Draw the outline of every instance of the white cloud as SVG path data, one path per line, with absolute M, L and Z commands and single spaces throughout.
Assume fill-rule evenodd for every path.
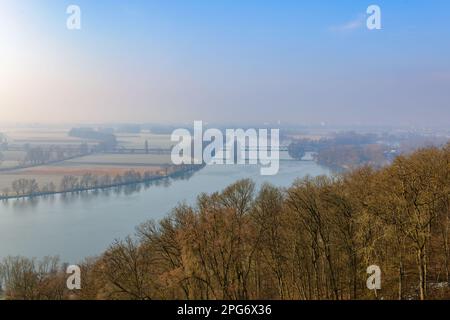
M 358 17 L 352 20 L 340 25 L 330 27 L 330 30 L 334 32 L 350 32 L 359 29 L 364 26 L 365 22 L 365 15 L 361 13 Z

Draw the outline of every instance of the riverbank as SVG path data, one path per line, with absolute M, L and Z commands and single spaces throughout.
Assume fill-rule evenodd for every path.
M 117 183 L 112 183 L 108 184 L 89 187 L 79 187 L 72 189 L 68 190 L 64 190 L 44 192 L 38 192 L 30 194 L 3 196 L 0 195 L 0 201 L 5 201 L 19 199 L 25 199 L 43 197 L 61 194 L 67 194 L 85 192 L 109 189 L 126 186 L 153 182 L 158 181 L 169 178 L 177 178 L 187 174 L 195 172 L 200 170 L 206 165 L 188 165 L 180 167 L 180 169 L 173 172 L 158 176 L 145 177 L 141 179 L 136 180 Z

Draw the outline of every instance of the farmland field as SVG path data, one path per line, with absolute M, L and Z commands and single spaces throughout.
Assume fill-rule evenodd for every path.
M 132 167 L 162 165 L 170 164 L 171 162 L 170 154 L 159 155 L 147 154 L 112 154 L 102 153 L 78 158 L 66 161 L 65 161 L 60 165 L 67 166 L 107 166 Z
M 21 179 L 36 179 L 40 187 L 51 182 L 58 186 L 65 175 L 80 177 L 87 173 L 97 176 L 108 175 L 112 177 L 123 174 L 131 170 L 142 173 L 149 172 L 153 174 L 162 174 L 167 167 L 171 165 L 170 154 L 140 154 L 126 153 L 122 154 L 112 153 L 100 153 L 71 159 L 51 164 L 36 166 L 9 171 L 0 172 L 0 192 L 11 187 L 12 182 Z M 9 150 L 2 151 L 3 159 L 0 169 L 10 169 L 21 165 L 26 155 L 26 151 L 20 151 L 25 145 L 46 147 L 51 146 L 62 146 L 73 147 L 85 142 L 96 145 L 96 141 L 68 137 L 68 129 L 22 128 L 20 129 L 2 130 L 8 138 Z M 162 149 L 168 149 L 173 145 L 169 135 L 157 135 L 149 133 L 139 134 L 117 134 L 119 148 L 124 148 L 128 150 L 137 149 L 143 150 L 147 140 L 149 148 Z
M 68 136 L 70 128 L 64 129 L 44 129 L 24 128 L 22 129 L 0 129 L 0 132 L 5 133 L 9 141 L 10 145 L 22 146 L 28 144 L 33 146 L 38 145 L 44 146 L 49 145 L 71 146 L 86 143 L 92 145 L 98 143 L 92 140 Z M 150 148 L 170 149 L 175 143 L 170 141 L 170 135 L 160 134 L 155 134 L 143 132 L 143 133 L 136 134 L 116 133 L 119 148 L 120 147 L 131 149 L 144 149 L 146 140 Z
M 87 140 L 74 137 L 70 137 L 68 134 L 69 129 L 65 130 L 61 129 L 56 130 L 48 129 L 34 129 L 32 128 L 28 129 L 19 129 L 2 131 L 6 134 L 10 145 L 23 145 L 27 144 L 32 145 L 39 145 L 43 146 L 48 145 L 78 145 L 85 142 L 88 143 L 94 143 L 91 141 L 87 141 Z

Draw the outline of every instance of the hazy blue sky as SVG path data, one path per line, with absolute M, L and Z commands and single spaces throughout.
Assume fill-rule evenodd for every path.
M 0 121 L 27 122 L 173 122 L 198 120 L 220 122 L 270 122 L 278 121 L 302 123 L 361 124 L 389 124 L 450 125 L 450 1 L 353 0 L 349 1 L 188 0 L 134 1 L 102 0 L 0 0 Z M 66 7 L 70 4 L 80 5 L 82 12 L 82 31 L 66 30 Z M 382 30 L 370 31 L 366 28 L 366 9 L 372 3 L 382 8 Z

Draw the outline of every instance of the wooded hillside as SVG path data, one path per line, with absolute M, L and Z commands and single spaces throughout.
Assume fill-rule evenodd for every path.
M 1 265 L 1 273 L 6 281 L 6 296 L 13 299 L 53 298 L 104 299 L 373 299 L 435 299 L 450 298 L 450 174 L 450 145 L 442 149 L 432 148 L 420 150 L 411 155 L 398 157 L 389 167 L 377 170 L 366 167 L 331 178 L 325 177 L 299 179 L 287 191 L 266 185 L 257 191 L 251 180 L 239 181 L 220 193 L 199 195 L 196 207 L 181 205 L 174 209 L 171 215 L 158 223 L 149 221 L 139 226 L 135 236 L 115 243 L 100 257 L 86 261 L 82 266 L 82 290 L 73 292 L 66 291 L 64 268 L 53 262 L 51 268 L 42 268 L 41 263 L 22 258 L 6 258 Z M 366 289 L 367 269 L 371 265 L 378 265 L 381 269 L 382 288 L 376 292 Z

